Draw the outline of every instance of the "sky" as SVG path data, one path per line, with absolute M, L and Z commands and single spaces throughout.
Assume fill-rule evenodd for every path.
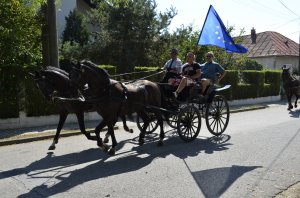
M 244 28 L 245 32 L 243 35 L 249 35 L 252 28 L 256 29 L 256 33 L 267 31 L 275 31 L 289 38 L 298 43 L 299 43 L 300 27 L 300 0 L 221 0 L 156 0 L 158 12 L 164 12 L 172 6 L 175 7 L 178 13 L 173 19 L 169 27 L 169 31 L 174 31 L 183 25 L 185 26 L 192 25 L 197 30 L 201 30 L 210 5 L 212 5 L 222 20 L 225 26 L 234 26 L 233 36 L 239 35 L 240 30 Z

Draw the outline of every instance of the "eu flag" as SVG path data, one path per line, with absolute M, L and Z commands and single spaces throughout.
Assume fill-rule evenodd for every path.
M 233 40 L 226 30 L 226 29 L 221 19 L 211 4 L 207 15 L 201 32 L 198 41 L 198 45 L 212 45 L 217 46 L 226 50 L 229 52 L 244 53 L 248 51 L 246 48 L 241 45 L 237 44 L 235 44 Z

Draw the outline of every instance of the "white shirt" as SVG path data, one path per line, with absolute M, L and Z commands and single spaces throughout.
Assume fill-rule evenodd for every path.
M 180 73 L 181 71 L 182 62 L 181 61 L 179 58 L 174 59 L 176 60 L 171 59 L 166 62 L 164 66 L 164 69 L 167 70 L 170 68 L 171 72 L 173 72 Z

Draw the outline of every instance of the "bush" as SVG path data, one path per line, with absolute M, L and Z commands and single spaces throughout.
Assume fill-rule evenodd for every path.
M 10 65 L 11 66 L 4 66 L 0 67 L 0 93 L 1 91 L 0 100 L 0 118 L 15 118 L 19 117 L 20 106 L 19 105 L 19 97 L 20 87 L 22 76 L 22 68 L 18 66 L 14 66 Z
M 264 71 L 265 75 L 265 80 L 264 89 L 262 95 L 263 96 L 276 96 L 280 93 L 281 81 L 281 70 L 266 70 Z

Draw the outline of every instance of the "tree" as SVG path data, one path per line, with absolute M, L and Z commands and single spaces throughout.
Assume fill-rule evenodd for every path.
M 41 33 L 41 23 L 38 19 L 37 14 L 37 8 L 45 1 L 15 0 L 6 1 L 0 0 L 0 7 L 1 8 L 0 15 L 0 58 L 0 65 L 15 65 L 22 66 L 25 64 L 31 64 L 37 61 L 41 60 L 41 45 L 40 41 Z
M 78 11 L 75 8 L 74 10 L 70 12 L 68 16 L 65 18 L 66 22 L 66 26 L 62 36 L 62 42 L 65 43 L 66 41 L 70 41 L 71 43 L 75 42 L 80 44 L 82 46 L 88 43 L 89 35 L 89 33 L 86 25 L 84 22 L 84 18 L 82 14 Z
M 156 3 L 152 0 L 113 0 L 109 1 L 98 1 L 98 6 L 97 10 L 90 13 L 90 22 L 99 27 L 99 33 L 96 38 L 98 40 L 94 44 L 101 44 L 101 46 L 92 45 L 94 49 L 98 47 L 98 51 L 94 51 L 95 54 L 92 57 L 105 64 L 110 64 L 117 65 L 119 73 L 120 72 L 132 71 L 134 65 L 149 65 L 153 63 L 156 48 L 162 32 L 166 30 L 172 19 L 176 14 L 176 12 L 173 8 L 165 13 L 156 14 Z

